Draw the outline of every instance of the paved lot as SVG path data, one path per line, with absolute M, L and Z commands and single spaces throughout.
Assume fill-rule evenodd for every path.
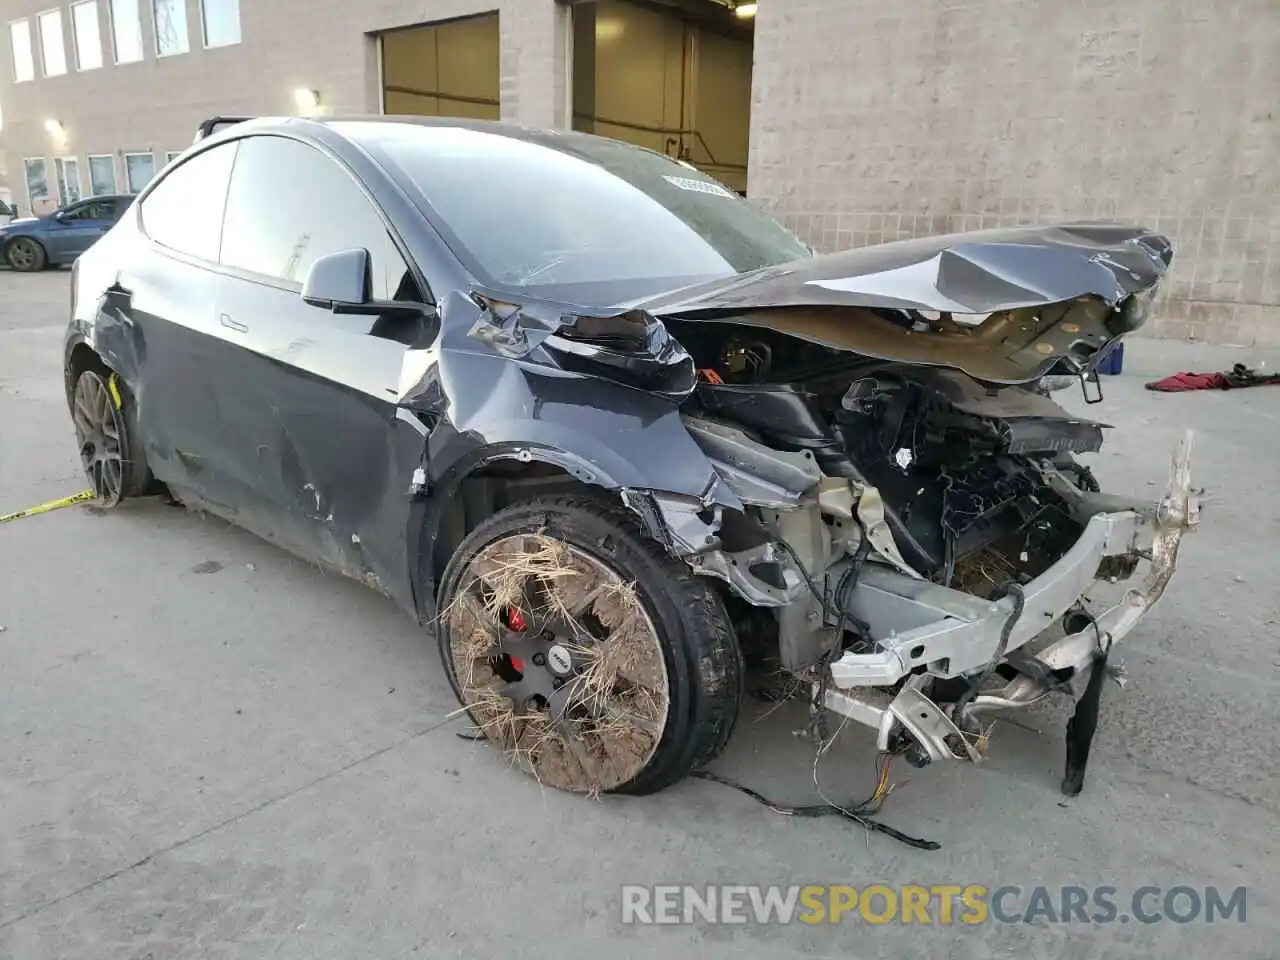
M 1065 712 L 1056 707 L 997 729 L 992 760 L 982 768 L 901 769 L 884 817 L 899 828 L 943 842 L 940 853 L 917 852 L 834 819 L 786 819 L 717 784 L 691 780 L 656 798 L 589 801 L 544 791 L 507 768 L 495 753 L 431 725 L 454 706 L 431 645 L 401 613 L 366 589 L 324 574 L 226 525 L 149 501 L 107 515 L 75 508 L 0 526 L 0 911 L 0 958 L 208 958 L 595 957 L 608 948 L 623 957 L 1172 957 L 1276 957 L 1277 859 L 1280 569 L 1280 388 L 1169 397 L 1143 392 L 1141 375 L 1262 359 L 1230 351 L 1134 341 L 1125 376 L 1107 379 L 1102 415 L 1119 428 L 1095 468 L 1108 489 L 1149 494 L 1164 484 L 1166 454 L 1183 422 L 1198 429 L 1196 481 L 1208 487 L 1208 506 L 1169 598 L 1126 644 L 1127 689 L 1110 686 L 1086 793 L 1067 803 L 1058 794 Z M 618 921 L 622 883 L 958 883 L 1117 886 L 1120 904 L 1140 885 L 1249 886 L 1246 923 L 932 926 L 867 925 L 626 928 Z M 0 514 L 82 489 L 61 390 L 59 350 L 69 277 L 66 271 L 29 277 L 0 272 Z M 752 703 L 721 769 L 786 802 L 810 802 L 810 748 L 790 735 L 802 714 Z M 860 731 L 850 731 L 829 753 L 822 770 L 829 795 L 864 796 L 871 786 L 873 750 Z

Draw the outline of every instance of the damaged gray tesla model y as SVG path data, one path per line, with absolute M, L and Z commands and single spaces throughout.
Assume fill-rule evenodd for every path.
M 1080 790 L 1108 652 L 1162 595 L 1197 512 L 1184 440 L 1164 499 L 1146 503 L 1103 493 L 1074 455 L 1098 450 L 1105 426 L 1066 411 L 1049 397 L 1048 378 L 1075 377 L 1089 395 L 1100 388 L 1094 369 L 1110 343 L 1142 324 L 1172 255 L 1168 240 L 1140 229 L 1094 223 L 952 235 L 820 256 L 751 204 L 685 163 L 594 136 L 467 121 L 337 118 L 212 121 L 75 268 L 65 382 L 83 462 L 103 505 L 160 491 L 383 591 L 438 637 L 444 668 L 478 728 L 541 781 L 573 791 L 655 792 L 711 761 L 731 735 L 743 690 L 744 658 L 773 663 L 809 700 L 815 722 L 830 712 L 873 728 L 880 749 L 919 763 L 982 757 L 992 716 L 1059 693 L 1077 700 L 1067 737 L 1067 792 Z M 1098 591 L 1127 580 L 1106 603 Z

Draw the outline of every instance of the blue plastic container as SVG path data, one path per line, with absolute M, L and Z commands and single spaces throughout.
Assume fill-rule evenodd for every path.
M 1118 375 L 1122 372 L 1124 349 L 1124 344 L 1121 340 L 1110 347 L 1097 366 L 1098 373 L 1106 375 Z

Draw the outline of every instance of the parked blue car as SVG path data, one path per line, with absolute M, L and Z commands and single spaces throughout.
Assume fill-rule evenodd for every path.
M 133 195 L 110 195 L 93 197 L 68 204 L 47 215 L 13 220 L 6 224 L 0 224 L 0 254 L 5 262 L 16 271 L 31 272 L 71 263 L 114 225 L 128 208 L 134 199 Z

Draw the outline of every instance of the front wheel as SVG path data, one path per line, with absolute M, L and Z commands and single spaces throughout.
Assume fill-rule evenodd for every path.
M 90 368 L 79 375 L 72 395 L 71 410 L 83 468 L 101 506 L 114 507 L 126 498 L 143 495 L 151 481 L 137 429 L 132 397 L 113 374 Z
M 453 687 L 480 730 L 524 769 L 546 784 L 572 792 L 646 794 L 665 788 L 715 757 L 729 740 L 742 695 L 742 664 L 737 642 L 720 597 L 711 586 L 642 533 L 633 515 L 612 502 L 583 497 L 537 499 L 501 510 L 468 535 L 451 558 L 441 582 L 438 631 L 442 658 Z
M 18 237 L 11 240 L 5 247 L 5 260 L 14 270 L 25 272 L 36 272 L 44 269 L 47 263 L 47 255 L 43 246 L 35 240 L 25 237 Z

